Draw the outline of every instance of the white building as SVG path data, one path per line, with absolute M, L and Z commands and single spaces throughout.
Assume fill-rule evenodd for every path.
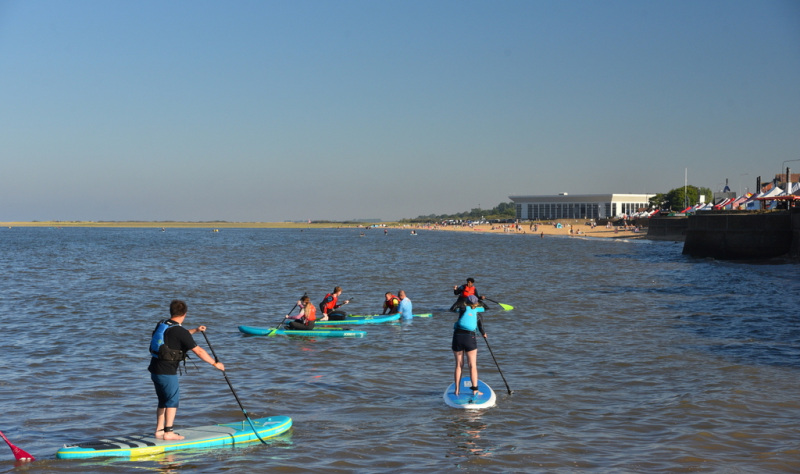
M 634 214 L 641 209 L 649 208 L 649 200 L 655 194 L 607 194 L 573 195 L 564 193 L 559 195 L 539 196 L 508 196 L 516 206 L 516 217 L 521 220 L 582 219 L 592 219 L 609 218 Z

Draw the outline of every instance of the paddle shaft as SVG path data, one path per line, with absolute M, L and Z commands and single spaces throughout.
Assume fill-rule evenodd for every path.
M 262 443 L 262 444 L 267 445 L 267 443 L 262 439 L 242 404 L 227 375 L 224 369 L 222 372 L 227 383 L 230 389 L 242 411 L 245 417 L 253 430 L 254 433 Z M 213 348 L 204 331 L 201 331 L 214 357 L 215 362 L 220 362 Z
M 490 353 L 494 361 L 503 380 L 509 395 L 513 392 L 512 391 L 509 386 L 499 365 L 494 355 L 490 345 L 488 342 L 488 338 L 485 337 L 483 338 L 486 343 Z M 481 321 L 482 323 L 482 318 Z
M 33 456 L 11 443 L 5 435 L 0 431 L 0 435 L 10 448 L 15 457 L 16 460 L 21 461 L 34 461 L 35 459 Z

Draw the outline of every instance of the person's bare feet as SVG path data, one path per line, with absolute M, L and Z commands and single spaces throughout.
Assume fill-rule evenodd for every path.
M 165 432 L 162 439 L 165 440 L 180 440 L 184 439 L 184 436 L 182 436 L 174 432 Z
M 157 439 L 163 439 L 163 436 L 164 430 L 162 429 L 155 431 L 154 437 Z

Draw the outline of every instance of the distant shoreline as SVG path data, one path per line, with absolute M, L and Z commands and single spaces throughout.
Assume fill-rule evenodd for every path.
M 0 222 L 0 227 L 77 227 L 100 228 L 206 228 L 210 229 L 231 228 L 325 228 L 348 227 L 357 228 L 359 224 L 314 223 L 292 222 L 228 222 L 224 221 L 216 222 L 165 221 L 26 221 L 17 222 Z
M 340 223 L 266 222 L 234 222 L 120 221 L 35 221 L 0 222 L 0 228 L 27 227 L 45 227 L 60 228 L 69 227 L 92 228 L 150 228 L 161 229 L 176 228 L 219 229 L 321 229 L 330 228 L 365 229 L 373 224 Z M 387 232 L 409 231 L 413 229 L 433 231 L 451 231 L 485 233 L 500 233 L 516 235 L 525 234 L 534 234 L 541 237 L 548 236 L 639 239 L 647 237 L 647 229 L 637 232 L 619 227 L 606 228 L 605 226 L 592 228 L 586 225 L 584 220 L 559 220 L 563 227 L 558 228 L 550 224 L 538 224 L 536 232 L 527 224 L 521 224 L 518 231 L 507 224 L 481 225 L 477 226 L 404 224 L 393 222 L 380 223 Z

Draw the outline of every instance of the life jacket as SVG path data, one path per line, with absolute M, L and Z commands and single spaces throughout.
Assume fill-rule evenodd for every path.
M 308 306 L 304 307 L 308 309 L 308 314 L 304 314 L 302 321 L 304 325 L 308 326 L 308 325 L 316 320 L 316 308 L 311 305 L 306 305 Z
M 162 320 L 157 325 L 153 332 L 150 344 L 150 352 L 152 357 L 158 358 L 169 361 L 180 361 L 185 359 L 185 353 L 178 349 L 170 349 L 164 342 L 164 336 L 167 329 L 180 325 L 176 322 L 171 320 Z
M 324 313 L 328 313 L 335 309 L 338 300 L 338 296 L 329 293 L 323 300 L 319 305 L 320 310 Z
M 454 329 L 474 332 L 478 330 L 479 317 L 477 313 L 485 311 L 483 307 L 478 307 L 474 308 L 466 307 L 459 311 L 459 317 L 454 325 Z M 465 318 L 464 317 L 468 312 L 470 313 L 469 317 Z
M 465 298 L 466 298 L 475 294 L 476 290 L 475 286 L 471 286 L 465 285 L 462 288 L 461 296 Z
M 399 306 L 400 301 L 398 297 L 392 294 L 389 294 L 389 299 L 384 301 L 384 307 L 387 308 L 391 309 L 392 311 L 396 311 Z

